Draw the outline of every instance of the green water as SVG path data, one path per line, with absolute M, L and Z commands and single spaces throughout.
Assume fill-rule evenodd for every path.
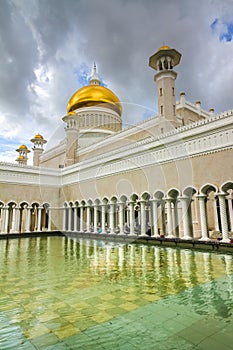
M 233 349 L 233 262 L 232 255 L 197 251 L 130 244 L 117 244 L 81 239 L 75 241 L 65 237 L 51 237 L 47 238 L 16 239 L 0 242 L 0 349 L 20 350 L 45 349 L 156 349 L 160 350 L 179 349 L 201 349 L 222 350 Z

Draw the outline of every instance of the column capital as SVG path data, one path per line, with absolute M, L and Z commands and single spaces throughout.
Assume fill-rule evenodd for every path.
M 207 198 L 207 195 L 203 194 L 196 194 L 195 197 L 199 199 L 203 199 Z
M 220 192 L 215 194 L 217 195 L 215 196 L 221 197 L 225 197 L 229 194 L 224 192 Z

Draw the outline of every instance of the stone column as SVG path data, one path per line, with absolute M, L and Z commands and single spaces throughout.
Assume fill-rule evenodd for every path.
M 230 195 L 230 198 L 228 200 L 228 208 L 229 212 L 230 224 L 231 232 L 233 232 L 233 213 L 232 200 L 231 196 L 233 195 Z
M 27 209 L 26 225 L 26 232 L 30 232 L 31 230 L 30 231 L 31 219 L 31 211 L 32 207 L 28 206 Z
M 109 216 L 110 214 L 109 220 L 110 218 L 109 222 L 110 226 L 109 224 L 110 228 L 110 234 L 114 234 L 114 213 L 115 205 L 114 203 L 110 203 L 110 211 Z
M 78 213 L 77 214 L 78 209 L 76 205 L 74 207 L 74 231 L 77 232 L 78 230 L 77 226 L 78 222 L 78 219 L 77 221 L 78 217 L 77 215 Z
M 129 221 L 130 231 L 130 235 L 135 235 L 134 230 L 135 219 L 134 208 L 134 202 L 129 202 Z
M 16 206 L 12 207 L 12 218 L 11 222 L 10 233 L 13 232 L 15 232 L 15 228 L 16 214 Z
M 94 233 L 97 233 L 98 231 L 98 207 L 96 204 L 94 207 Z
M 72 206 L 67 207 L 69 208 L 68 211 L 68 231 L 70 232 L 71 231 L 72 217 Z
M 201 228 L 202 238 L 201 236 L 200 240 L 209 240 L 208 233 L 208 227 L 207 218 L 206 205 L 205 201 L 206 199 L 206 195 L 197 195 L 198 201 L 199 199 L 200 217 Z
M 173 230 L 172 213 L 172 208 L 171 206 L 172 200 L 171 198 L 167 198 L 166 200 L 167 208 L 167 227 L 168 233 L 167 238 L 173 238 Z
M 80 207 L 80 232 L 83 232 L 84 230 L 84 208 L 82 204 Z
M 101 225 L 102 233 L 103 233 L 107 232 L 105 230 L 105 211 L 106 207 L 105 204 L 102 204 L 101 207 L 102 212 L 101 213 Z
M 174 219 L 175 233 L 175 237 L 179 237 L 179 224 L 178 209 L 178 199 L 177 199 L 173 202 L 174 204 Z
M 41 216 L 43 207 L 38 207 L 38 218 L 37 231 L 41 231 Z
M 47 210 L 48 220 L 48 231 L 51 231 L 52 221 L 52 209 L 50 206 Z
M 157 237 L 159 237 L 158 222 L 158 201 L 160 200 L 156 199 L 152 199 L 154 200 L 151 200 L 152 204 L 152 227 L 153 225 L 152 232 L 152 236 Z
M 5 207 L 3 206 L 0 208 L 1 212 L 1 220 L 0 233 L 4 233 L 5 223 Z
M 119 209 L 118 214 L 119 216 L 118 215 L 119 225 L 119 234 L 124 234 L 124 203 L 119 203 Z
M 146 210 L 145 212 L 146 208 L 146 202 L 144 201 L 140 201 L 140 205 L 141 221 L 141 229 L 140 236 L 145 236 L 146 234 Z
M 86 224 L 86 231 L 89 232 L 90 232 L 90 205 L 87 205 L 87 209 Z
M 214 215 L 215 229 L 217 232 L 220 231 L 219 226 L 218 217 L 217 210 L 217 206 L 216 199 L 214 199 L 213 205 Z
M 225 198 L 227 194 L 225 193 L 218 193 L 217 195 L 219 199 L 220 213 L 221 222 L 222 232 L 222 238 L 221 242 L 223 242 L 230 243 L 230 239 L 228 237 L 228 226 L 227 217 L 226 204 L 226 200 Z
M 67 207 L 64 207 L 63 210 L 63 227 L 62 225 L 63 229 L 62 227 L 63 231 L 66 231 L 66 217 Z
M 184 237 L 183 235 L 182 239 L 192 239 L 191 232 L 190 233 L 189 218 L 189 208 L 190 198 L 188 197 L 179 197 L 180 201 L 181 199 L 182 211 L 183 225 Z
M 5 220 L 4 220 L 5 222 L 4 233 L 8 233 L 9 218 L 9 207 L 7 204 L 5 207 Z

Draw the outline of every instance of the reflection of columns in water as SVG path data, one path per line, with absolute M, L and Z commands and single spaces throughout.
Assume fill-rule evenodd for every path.
M 197 197 L 199 201 L 200 215 L 201 230 L 202 238 L 201 236 L 200 240 L 209 240 L 208 235 L 208 225 L 207 220 L 206 203 L 206 195 L 197 195 Z
M 90 240 L 86 239 L 85 241 L 86 255 L 87 258 L 90 258 Z
M 83 239 L 79 239 L 79 249 L 80 259 L 82 262 L 83 256 Z
M 147 247 L 143 245 L 139 248 L 141 248 L 140 251 L 141 249 L 141 254 L 142 272 L 144 278 L 146 275 L 146 251 Z
M 111 249 L 110 247 L 106 247 L 106 272 L 108 275 L 111 271 Z
M 134 258 L 135 246 L 133 245 L 129 245 L 129 264 L 131 272 L 133 271 L 134 267 Z
M 120 271 L 122 271 L 124 263 L 124 252 L 125 246 L 119 246 L 118 251 L 118 267 Z
M 97 242 L 95 239 L 93 242 L 93 262 L 94 272 L 97 273 L 98 269 L 98 253 L 97 246 Z
M 211 267 L 211 254 L 207 252 L 203 252 L 202 254 L 203 260 L 203 269 L 204 275 L 207 281 L 208 279 L 208 281 L 212 280 Z
M 226 272 L 228 284 L 228 288 L 227 288 L 229 295 L 228 299 L 231 300 L 233 299 L 233 271 L 232 256 L 230 255 L 225 255 L 224 258 L 225 262 Z
M 222 233 L 222 242 L 226 242 L 229 243 L 230 241 L 230 239 L 228 237 L 228 224 L 227 220 L 226 203 L 226 199 L 225 201 L 226 194 L 224 193 L 219 193 L 218 196 L 219 200 L 220 214 L 221 221 Z

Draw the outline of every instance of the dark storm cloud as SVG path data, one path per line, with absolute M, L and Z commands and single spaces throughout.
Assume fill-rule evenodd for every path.
M 1 109 L 6 112 L 20 115 L 28 110 L 29 102 L 27 91 L 27 84 L 34 79 L 33 68 L 37 59 L 37 48 L 30 31 L 21 16 L 18 16 L 13 4 L 5 1 L 1 1 L 0 22 L 0 99 Z
M 1 7 L 0 16 L 0 122 L 8 125 L 8 134 L 12 135 L 15 123 L 21 122 L 18 127 L 24 131 L 24 136 L 30 138 L 34 132 L 43 132 L 49 138 L 53 129 L 61 124 L 61 117 L 65 114 L 67 102 L 82 80 L 76 75 L 81 74 L 83 65 L 91 68 L 95 60 L 99 72 L 106 84 L 126 103 L 123 116 L 128 123 L 134 122 L 145 116 L 156 112 L 156 88 L 153 78 L 155 72 L 147 66 L 149 57 L 164 43 L 174 47 L 183 54 L 181 62 L 176 69 L 178 73 L 177 84 L 177 99 L 180 91 L 186 91 L 187 98 L 192 102 L 200 98 L 203 108 L 215 107 L 216 113 L 233 107 L 232 94 L 233 89 L 232 68 L 231 62 L 233 54 L 232 43 L 220 39 L 229 28 L 220 25 L 213 30 L 213 21 L 218 18 L 219 23 L 232 23 L 233 3 L 227 0 L 209 0 L 203 1 L 181 0 L 51 0 L 0 0 Z M 140 111 L 134 108 L 136 104 L 144 106 L 148 111 Z

